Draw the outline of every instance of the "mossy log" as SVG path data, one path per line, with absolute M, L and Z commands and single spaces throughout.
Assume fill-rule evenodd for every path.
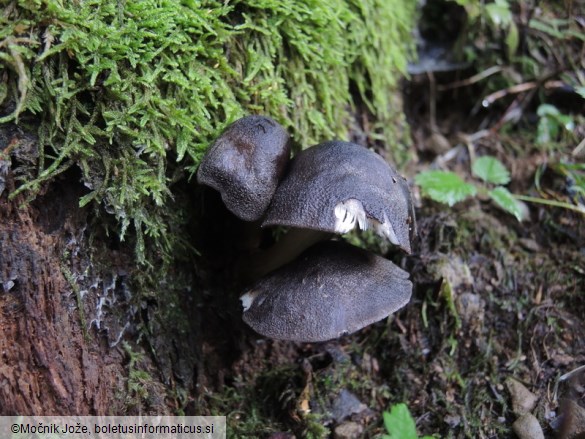
M 238 353 L 238 335 L 233 336 L 235 305 L 226 302 L 216 284 L 204 282 L 206 266 L 214 267 L 213 257 L 202 252 L 205 241 L 226 233 L 215 219 L 212 233 L 200 233 L 210 206 L 202 204 L 190 179 L 206 147 L 228 123 L 245 114 L 266 114 L 280 121 L 295 139 L 297 150 L 330 138 L 348 138 L 347 127 L 366 121 L 369 146 L 391 147 L 396 156 L 405 149 L 392 140 L 393 118 L 401 113 L 391 107 L 389 98 L 406 63 L 407 48 L 402 43 L 409 33 L 415 3 L 374 0 L 313 2 L 257 1 L 105 1 L 97 2 L 16 0 L 4 3 L 0 21 L 0 285 L 0 414 L 207 414 L 200 390 L 222 384 L 222 370 Z

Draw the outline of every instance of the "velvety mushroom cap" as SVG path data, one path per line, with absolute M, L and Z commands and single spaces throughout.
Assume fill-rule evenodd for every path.
M 415 226 L 414 212 L 409 189 L 406 180 L 377 154 L 356 144 L 339 141 L 331 141 L 314 146 L 299 153 L 291 162 L 289 170 L 277 189 L 262 226 L 282 225 L 320 230 L 325 232 L 344 233 L 348 232 L 357 226 L 363 230 L 371 228 L 407 252 L 411 251 L 411 233 Z
M 197 173 L 197 182 L 211 187 L 220 192 L 223 202 L 232 213 L 245 221 L 255 221 L 262 217 L 268 206 L 284 171 L 290 155 L 290 137 L 283 127 L 272 119 L 264 116 L 248 116 L 238 120 L 229 126 L 208 150 L 201 163 Z
M 292 262 L 269 274 L 250 288 L 241 298 L 244 309 L 243 320 L 258 333 L 271 338 L 303 342 L 316 342 L 329 340 L 354 332 L 391 314 L 407 304 L 411 297 L 412 287 L 408 274 L 388 260 L 343 242 L 329 241 L 314 245 Z

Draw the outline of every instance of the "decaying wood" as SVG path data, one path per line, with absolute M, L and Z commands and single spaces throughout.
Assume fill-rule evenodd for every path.
M 124 387 L 123 354 L 92 338 L 85 339 L 75 294 L 63 272 L 62 265 L 63 254 L 66 250 L 68 230 L 79 226 L 84 214 L 76 207 L 76 198 L 71 194 L 62 193 L 59 197 L 47 197 L 39 203 L 18 207 L 24 201 L 19 197 L 9 202 L 5 192 L 0 199 L 0 414 L 44 415 L 55 414 L 103 414 L 115 411 L 113 391 Z

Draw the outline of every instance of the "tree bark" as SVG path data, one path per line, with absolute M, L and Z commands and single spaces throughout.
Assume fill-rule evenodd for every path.
M 25 201 L 21 195 L 10 201 L 6 195 L 14 187 L 14 178 L 10 171 L 4 176 L 9 190 L 0 195 L 0 415 L 101 414 L 116 411 L 114 390 L 125 388 L 123 354 L 120 350 L 110 349 L 107 344 L 85 334 L 76 291 L 66 277 L 68 270 L 64 256 L 86 221 L 87 211 L 78 208 L 78 190 L 71 186 L 65 186 L 44 195 L 35 203 L 20 206 Z

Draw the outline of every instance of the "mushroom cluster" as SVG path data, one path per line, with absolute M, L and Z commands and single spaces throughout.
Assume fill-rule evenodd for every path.
M 330 141 L 305 149 L 290 160 L 290 139 L 285 129 L 272 119 L 262 116 L 249 116 L 238 120 L 228 127 L 210 148 L 201 163 L 197 175 L 198 182 L 216 189 L 229 210 L 244 221 L 261 221 L 261 227 L 282 225 L 292 230 L 271 249 L 260 251 L 248 268 L 259 278 L 242 294 L 243 320 L 258 333 L 271 338 L 304 342 L 326 341 L 353 332 L 382 319 L 406 305 L 410 299 L 412 288 L 408 273 L 386 259 L 343 242 L 322 239 L 333 235 L 346 233 L 356 228 L 363 230 L 371 229 L 407 253 L 411 253 L 411 239 L 414 227 L 414 210 L 406 180 L 376 153 L 350 142 Z

